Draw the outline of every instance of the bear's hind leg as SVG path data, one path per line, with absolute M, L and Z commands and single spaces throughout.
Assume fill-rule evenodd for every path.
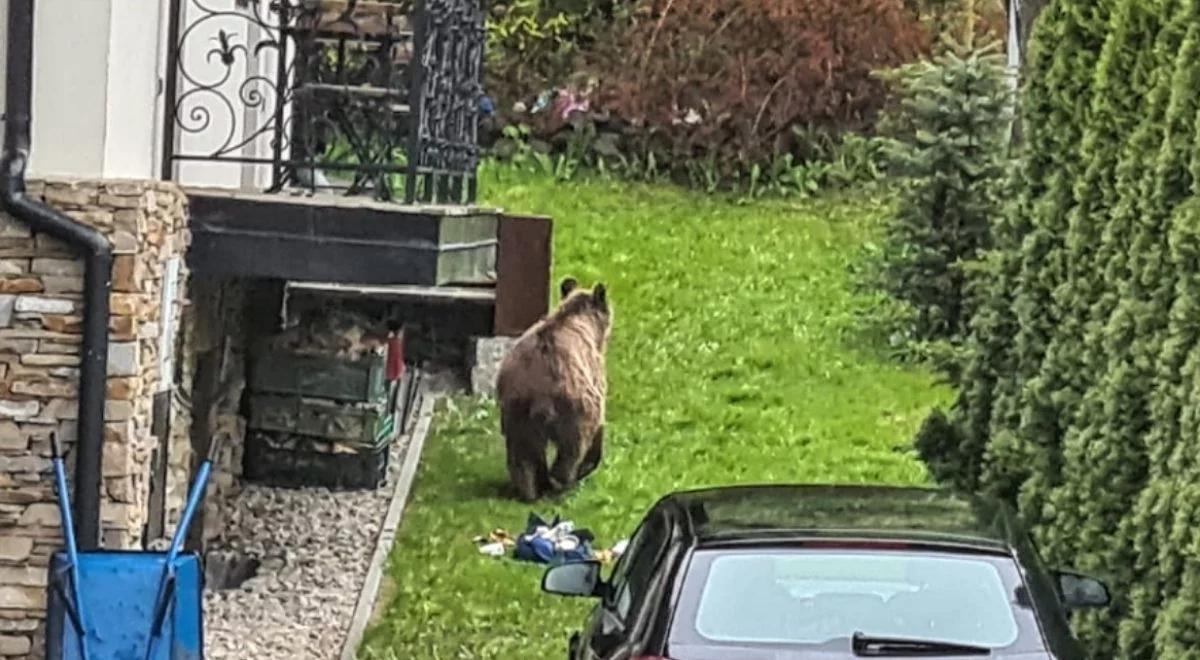
M 546 445 L 545 435 L 539 425 L 515 415 L 505 415 L 503 427 L 505 436 L 509 477 L 519 499 L 528 502 L 535 501 L 540 495 L 548 490 L 548 479 L 545 453 Z
M 576 483 L 583 456 L 582 438 L 577 424 L 573 422 L 565 422 L 555 425 L 554 439 L 556 444 L 556 456 L 549 475 L 552 486 L 559 491 L 565 491 L 569 489 Z
M 530 448 L 522 448 L 515 452 L 510 451 L 508 462 L 508 467 L 510 479 L 519 499 L 526 502 L 533 502 L 550 489 L 550 485 L 544 453 L 530 451 Z
M 602 460 L 604 435 L 604 427 L 600 426 L 597 430 L 587 451 L 584 456 L 577 479 L 582 480 L 588 476 L 598 468 Z

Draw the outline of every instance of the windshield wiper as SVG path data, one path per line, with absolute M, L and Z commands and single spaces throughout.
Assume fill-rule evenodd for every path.
M 991 654 L 991 650 L 984 647 L 934 640 L 880 637 L 867 635 L 857 631 L 852 638 L 852 649 L 855 655 L 867 657 L 892 656 L 899 657 L 911 656 L 915 657 L 967 655 L 976 656 L 986 656 Z

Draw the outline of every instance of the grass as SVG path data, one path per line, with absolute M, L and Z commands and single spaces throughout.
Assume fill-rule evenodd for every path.
M 561 514 L 596 533 L 599 548 L 626 537 L 652 502 L 671 489 L 738 483 L 786 482 L 923 483 L 928 479 L 909 442 L 930 406 L 948 402 L 950 393 L 926 373 L 894 364 L 861 340 L 853 319 L 867 302 L 853 293 L 848 269 L 875 233 L 886 207 L 881 201 L 844 198 L 803 202 L 767 201 L 741 205 L 672 188 L 596 181 L 561 184 L 508 171 L 492 172 L 482 183 L 492 202 L 515 211 L 543 213 L 555 218 L 555 280 L 571 274 L 586 286 L 600 279 L 609 285 L 616 318 L 609 358 L 610 394 L 605 462 L 597 473 L 564 500 L 540 504 L 539 514 Z M 569 632 L 580 625 L 591 603 L 540 594 L 540 567 L 480 556 L 470 539 L 499 526 L 518 532 L 531 508 L 502 497 L 506 477 L 503 446 L 493 405 L 462 397 L 446 403 L 436 420 L 390 563 L 391 593 L 360 655 L 372 659 L 563 658 Z

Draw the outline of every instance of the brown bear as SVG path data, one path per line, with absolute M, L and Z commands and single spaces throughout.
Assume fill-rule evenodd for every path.
M 605 286 L 599 283 L 590 291 L 579 288 L 575 279 L 567 278 L 561 284 L 562 300 L 553 312 L 530 328 L 518 339 L 502 361 L 497 378 L 497 396 L 501 413 L 501 430 L 506 442 L 508 471 L 518 496 L 525 501 L 533 501 L 544 495 L 568 489 L 597 468 L 601 461 L 607 391 L 605 353 L 611 329 L 612 316 Z M 553 465 L 547 469 L 547 447 L 555 444 L 556 453 Z

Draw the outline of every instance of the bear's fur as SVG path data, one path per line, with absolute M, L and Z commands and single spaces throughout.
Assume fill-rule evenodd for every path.
M 501 429 L 506 441 L 508 471 L 518 496 L 525 501 L 533 501 L 548 493 L 566 490 L 596 469 L 601 462 L 607 390 L 605 352 L 610 334 L 612 317 L 605 286 L 599 283 L 590 291 L 579 288 L 575 280 L 568 278 L 561 283 L 562 300 L 555 310 L 524 333 L 515 343 L 502 361 L 497 378 L 497 396 L 501 413 Z M 549 443 L 556 447 L 555 462 L 548 469 L 546 451 Z

